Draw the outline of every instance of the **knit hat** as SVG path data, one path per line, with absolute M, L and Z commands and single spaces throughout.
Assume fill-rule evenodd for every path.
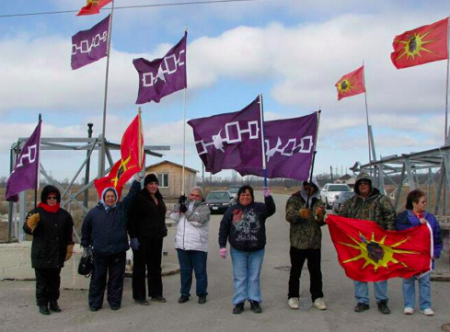
M 144 186 L 148 185 L 150 183 L 154 182 L 158 184 L 159 186 L 159 182 L 155 174 L 151 173 L 152 174 L 148 174 L 145 178 L 144 182 Z

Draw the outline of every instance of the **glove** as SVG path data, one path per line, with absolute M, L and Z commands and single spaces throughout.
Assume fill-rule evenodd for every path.
M 299 210 L 299 214 L 300 218 L 305 219 L 309 219 L 311 216 L 311 210 L 309 209 L 303 208 Z
M 316 210 L 316 215 L 315 213 L 316 218 L 321 219 L 323 219 L 325 211 L 324 212 L 324 207 L 320 206 L 318 206 Z
M 145 175 L 145 171 L 141 171 L 137 173 L 136 173 L 134 177 L 134 180 L 140 182 L 144 179 Z
M 133 250 L 137 251 L 138 250 L 140 245 L 138 240 L 137 238 L 133 238 L 130 240 L 130 244 Z
M 180 205 L 184 205 L 187 199 L 185 195 L 181 195 L 179 198 L 178 202 Z
M 264 197 L 269 197 L 271 195 L 270 190 L 268 187 L 264 187 L 263 189 L 263 193 Z
M 185 204 L 181 204 L 179 209 L 180 213 L 185 213 L 187 210 L 187 206 Z
M 66 252 L 65 261 L 69 260 L 72 257 L 74 244 L 69 244 L 68 246 L 67 244 Z
M 220 248 L 219 252 L 220 256 L 224 259 L 226 259 L 227 255 L 227 250 L 224 246 L 224 248 Z
M 92 251 L 90 247 L 84 247 L 83 252 L 83 256 L 90 256 L 92 255 Z
M 33 232 L 37 226 L 38 223 L 40 219 L 39 213 L 35 213 L 31 215 L 30 215 L 27 220 L 26 222 L 29 229 L 30 227 L 31 231 L 32 232 Z

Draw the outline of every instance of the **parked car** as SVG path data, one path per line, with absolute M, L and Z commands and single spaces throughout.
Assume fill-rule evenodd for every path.
M 341 184 L 327 183 L 322 189 L 320 194 L 321 198 L 321 199 L 325 204 L 328 210 L 329 209 L 331 208 L 336 196 L 337 196 L 342 192 L 349 192 L 351 191 L 350 187 L 346 184 Z
M 235 198 L 241 186 L 242 185 L 230 185 L 230 186 L 229 190 L 228 190 L 233 198 Z
M 348 192 L 341 192 L 336 198 L 333 203 L 332 207 L 332 211 L 337 214 L 339 214 L 344 203 L 349 199 L 354 196 L 354 192 L 350 191 L 351 192 L 346 191 Z
M 211 191 L 207 196 L 205 201 L 207 206 L 209 207 L 212 213 L 214 212 L 218 212 L 223 213 L 227 210 L 230 204 L 230 195 L 229 191 L 223 190 L 218 190 L 216 191 Z

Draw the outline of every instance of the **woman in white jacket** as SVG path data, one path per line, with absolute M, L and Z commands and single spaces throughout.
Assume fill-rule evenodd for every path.
M 184 196 L 180 197 L 179 203 L 175 205 L 170 217 L 177 222 L 177 230 L 175 240 L 175 246 L 177 251 L 180 267 L 181 291 L 181 295 L 178 302 L 183 304 L 189 300 L 192 281 L 192 272 L 195 271 L 196 285 L 196 293 L 199 298 L 198 303 L 202 304 L 206 303 L 207 289 L 207 273 L 206 269 L 207 263 L 208 239 L 208 234 L 210 215 L 210 211 L 204 202 L 204 195 L 202 187 L 193 187 L 186 201 Z

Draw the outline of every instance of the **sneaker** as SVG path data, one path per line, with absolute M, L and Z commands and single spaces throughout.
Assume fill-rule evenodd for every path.
M 50 301 L 49 308 L 52 311 L 57 313 L 61 312 L 61 309 L 58 304 L 57 301 Z
M 295 297 L 291 298 L 289 298 L 288 302 L 288 306 L 292 309 L 299 309 L 299 298 Z
M 369 304 L 362 303 L 358 303 L 354 309 L 355 312 L 360 313 L 370 309 L 370 308 Z
M 39 312 L 44 315 L 50 315 L 50 313 L 49 309 L 47 305 L 43 305 L 39 306 Z
M 186 295 L 181 295 L 178 301 L 178 303 L 179 303 L 181 304 L 186 302 L 189 301 L 189 297 L 185 296 Z
M 93 307 L 89 306 L 91 307 L 89 307 L 90 311 L 95 312 L 96 312 L 101 308 Z
M 428 308 L 426 309 L 422 311 L 423 310 L 419 311 L 423 314 L 427 316 L 434 316 L 434 311 L 430 308 Z
M 145 299 L 135 299 L 135 302 L 143 306 L 147 306 L 150 305 L 149 301 Z
M 260 302 L 255 301 L 251 301 L 250 299 L 251 311 L 253 311 L 255 313 L 262 313 L 262 309 L 259 303 Z
M 324 298 L 317 298 L 314 302 L 313 304 L 315 308 L 316 307 L 319 310 L 326 310 L 327 308 L 323 299 Z
M 383 314 L 390 314 L 391 312 L 387 305 L 387 301 L 383 300 L 383 301 L 378 302 L 378 310 Z
M 244 302 L 238 303 L 233 309 L 232 313 L 235 314 L 240 314 L 244 311 L 244 307 L 245 301 Z
M 199 296 L 198 303 L 201 304 L 205 304 L 207 300 L 206 301 L 206 297 L 205 295 L 203 296 Z
M 404 314 L 407 315 L 412 315 L 414 313 L 414 309 L 410 307 L 405 307 L 404 310 Z
M 110 309 L 114 311 L 116 311 L 120 309 L 120 305 L 110 305 Z
M 165 303 L 166 301 L 166 299 L 164 297 L 160 296 L 155 296 L 157 297 L 152 297 L 151 300 L 156 302 Z

